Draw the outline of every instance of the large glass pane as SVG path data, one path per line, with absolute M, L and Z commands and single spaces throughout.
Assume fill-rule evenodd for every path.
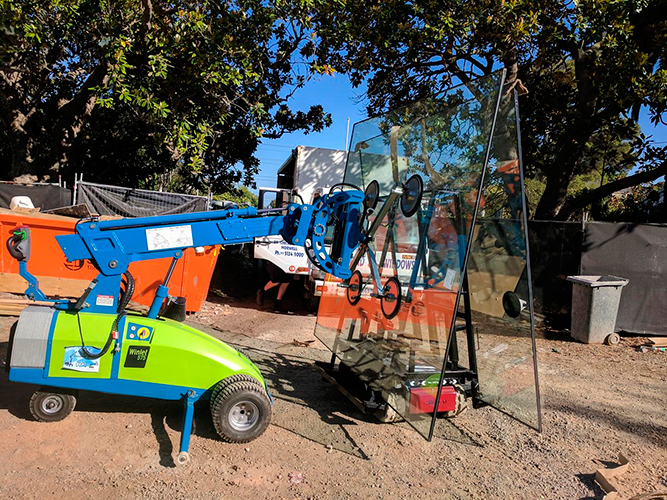
M 490 151 L 490 155 L 478 217 L 473 234 L 468 270 L 472 315 L 477 335 L 477 364 L 481 399 L 533 427 L 540 429 L 539 399 L 536 381 L 532 304 L 526 233 L 526 215 L 518 136 L 518 113 L 514 94 L 510 92 L 502 96 Z
M 382 224 L 357 265 L 364 281 L 360 297 L 347 298 L 350 290 L 329 276 L 318 313 L 316 334 L 345 364 L 382 395 L 388 403 L 425 437 L 430 437 L 434 403 L 462 280 L 461 272 L 470 235 L 493 123 L 504 74 L 499 72 L 478 81 L 453 89 L 440 99 L 421 103 L 356 124 L 353 131 L 345 182 L 365 188 L 373 179 L 380 184 L 380 202 L 368 218 L 367 225 L 372 225 L 377 217 L 382 217 Z M 386 210 L 382 210 L 395 185 L 402 182 L 417 173 L 424 182 L 424 195 L 418 210 L 410 217 L 403 216 L 396 201 Z M 377 295 L 391 277 L 400 285 L 400 292 L 390 294 L 381 301 Z M 397 300 L 401 302 L 396 315 L 390 318 L 386 311 L 395 309 Z M 459 365 L 449 362 L 448 368 L 459 369 Z M 376 262 L 377 275 L 371 271 Z

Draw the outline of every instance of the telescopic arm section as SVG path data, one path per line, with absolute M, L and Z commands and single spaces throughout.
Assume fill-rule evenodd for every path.
M 269 214 L 259 214 L 255 208 L 236 209 L 140 218 L 102 221 L 94 219 L 79 221 L 74 234 L 55 237 L 69 262 L 89 259 L 100 272 L 86 298 L 86 307 L 91 311 L 105 312 L 116 309 L 122 276 L 131 262 L 163 258 L 180 259 L 185 248 L 247 243 L 258 237 L 281 234 L 288 243 L 305 247 L 312 262 L 320 268 L 342 279 L 349 279 L 351 258 L 362 237 L 359 227 L 359 218 L 365 194 L 358 190 L 344 190 L 324 196 L 315 205 L 293 204 Z M 327 234 L 331 237 L 325 248 Z

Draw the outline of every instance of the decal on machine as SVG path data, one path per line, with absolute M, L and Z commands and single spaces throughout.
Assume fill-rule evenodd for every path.
M 192 230 L 191 225 L 184 225 L 182 226 L 173 226 L 167 227 L 146 229 L 147 246 L 149 251 L 173 248 L 181 248 L 193 246 Z
M 95 373 L 99 373 L 100 359 L 90 359 L 84 356 L 81 346 L 71 346 L 69 347 L 65 347 L 64 359 L 62 368 L 68 370 L 80 372 Z M 88 352 L 95 354 L 100 353 L 99 349 L 91 346 L 87 346 Z
M 129 346 L 125 360 L 124 367 L 129 368 L 144 368 L 146 364 L 149 354 L 150 346 Z
M 129 323 L 126 333 L 125 338 L 129 340 L 147 342 L 151 342 L 152 338 L 153 331 L 153 327 L 150 327 L 135 323 Z
M 96 305 L 99 306 L 111 306 L 111 308 L 114 304 L 114 296 L 110 295 L 98 295 L 96 299 Z

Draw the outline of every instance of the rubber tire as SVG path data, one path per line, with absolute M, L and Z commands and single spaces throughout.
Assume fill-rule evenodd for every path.
M 216 398 L 220 391 L 224 389 L 230 385 L 236 382 L 244 382 L 253 383 L 262 388 L 264 388 L 258 380 L 251 376 L 243 374 L 237 374 L 228 377 L 224 379 L 219 382 L 213 387 L 210 399 L 210 404 L 211 412 L 213 412 L 213 402 Z M 244 350 L 236 347 L 236 350 L 245 356 L 248 357 Z
M 50 392 L 46 390 L 40 389 L 33 394 L 30 400 L 29 407 L 31 414 L 37 421 L 44 422 L 55 422 L 63 420 L 73 411 L 76 405 L 76 398 L 74 395 L 60 392 Z M 41 407 L 42 401 L 48 397 L 52 397 L 54 396 L 60 398 L 62 402 L 62 407 L 57 413 L 49 414 L 42 411 Z
M 231 443 L 247 443 L 262 435 L 270 423 L 272 410 L 270 401 L 264 388 L 258 382 L 238 381 L 233 381 L 217 392 L 215 396 L 211 401 L 211 410 L 213 422 L 217 432 L 224 441 Z M 235 429 L 229 424 L 228 415 L 232 408 L 241 401 L 250 401 L 256 405 L 259 411 L 259 418 L 255 426 L 246 431 L 240 431 Z
M 314 313 L 318 312 L 320 301 L 320 297 L 313 295 L 309 295 L 303 299 L 303 306 L 305 310 L 309 313 Z
M 616 345 L 620 343 L 620 336 L 616 333 L 611 333 L 605 338 L 604 343 L 607 345 Z

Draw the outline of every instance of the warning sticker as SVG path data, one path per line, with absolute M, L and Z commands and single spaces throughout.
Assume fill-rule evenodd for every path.
M 114 304 L 114 296 L 110 295 L 98 295 L 96 299 L 96 305 L 99 306 L 111 306 L 111 308 Z
M 148 250 L 157 250 L 173 248 L 181 248 L 193 246 L 192 230 L 190 225 L 185 225 L 181 226 L 176 226 L 157 228 L 146 229 L 146 237 Z

